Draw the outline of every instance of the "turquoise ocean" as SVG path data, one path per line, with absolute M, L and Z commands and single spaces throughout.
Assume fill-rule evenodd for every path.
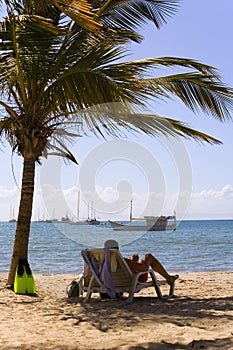
M 233 220 L 204 220 L 198 221 L 183 221 L 178 224 L 176 231 L 170 232 L 142 232 L 124 231 L 118 232 L 112 230 L 108 223 L 97 226 L 87 225 L 74 225 L 66 223 L 32 222 L 29 249 L 29 262 L 34 273 L 43 273 L 47 274 L 52 273 L 70 273 L 74 274 L 82 272 L 83 262 L 80 253 L 82 249 L 93 247 L 102 247 L 105 239 L 116 239 L 119 243 L 122 254 L 127 257 L 136 252 L 142 257 L 146 253 L 151 253 L 156 256 L 169 272 L 228 271 L 233 271 Z M 13 245 L 16 224 L 13 222 L 0 222 L 0 273 L 6 273 L 9 269 Z

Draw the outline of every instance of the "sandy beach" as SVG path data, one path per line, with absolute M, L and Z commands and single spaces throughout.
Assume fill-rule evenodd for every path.
M 131 350 L 154 349 L 233 349 L 233 272 L 215 272 L 213 273 L 180 273 L 180 277 L 176 284 L 175 297 L 167 300 L 159 300 L 155 295 L 153 289 L 147 289 L 135 295 L 134 304 L 129 304 L 122 300 L 110 300 L 100 301 L 97 295 L 85 304 L 80 298 L 66 299 L 66 286 L 77 276 L 69 275 L 35 275 L 38 296 L 17 295 L 5 288 L 6 274 L 0 274 L 0 350 L 7 350 L 36 350 L 113 349 L 127 349 Z

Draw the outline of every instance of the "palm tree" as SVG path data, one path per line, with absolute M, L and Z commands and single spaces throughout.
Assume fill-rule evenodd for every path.
M 124 129 L 136 129 L 150 135 L 162 133 L 167 135 L 188 137 L 211 143 L 220 143 L 215 138 L 193 129 L 178 121 L 140 112 L 148 99 L 169 98 L 173 94 L 195 112 L 200 109 L 222 121 L 230 117 L 229 111 L 232 107 L 232 91 L 223 84 L 215 68 L 189 59 L 166 57 L 139 60 L 129 62 L 125 61 L 126 51 L 125 47 L 132 40 L 139 42 L 143 38 L 135 31 L 145 20 L 152 20 L 158 29 L 176 9 L 177 0 L 120 0 L 92 1 L 92 7 L 84 1 L 80 2 L 65 0 L 20 1 L 8 0 L 5 3 L 7 10 L 7 17 L 1 22 L 0 43 L 0 77 L 1 105 L 0 135 L 8 141 L 15 152 L 23 158 L 23 169 L 20 204 L 11 263 L 8 279 L 9 286 L 13 285 L 15 270 L 19 258 L 27 258 L 33 200 L 35 168 L 35 164 L 40 162 L 41 157 L 50 154 L 60 155 L 74 162 L 77 162 L 66 145 L 66 141 L 77 136 L 76 130 L 81 121 L 83 127 L 103 136 L 107 133 L 116 136 Z M 187 68 L 187 72 L 161 77 L 153 76 L 153 69 L 160 66 Z

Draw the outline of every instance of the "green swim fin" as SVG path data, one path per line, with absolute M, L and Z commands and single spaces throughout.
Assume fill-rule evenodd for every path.
M 14 284 L 14 292 L 17 294 L 26 294 L 26 273 L 24 265 L 22 260 L 20 259 L 17 266 L 15 275 Z
M 28 294 L 36 294 L 36 286 L 35 282 L 31 269 L 27 260 L 25 260 L 24 263 L 25 268 L 26 282 L 26 290 Z

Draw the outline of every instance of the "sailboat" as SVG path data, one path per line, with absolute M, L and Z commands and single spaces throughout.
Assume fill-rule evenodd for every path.
M 78 193 L 77 210 L 77 221 L 74 221 L 70 222 L 70 224 L 75 225 L 97 225 L 101 224 L 101 221 L 97 220 L 95 217 L 93 207 L 93 203 L 91 207 L 92 213 L 92 218 L 89 217 L 89 213 L 90 207 L 88 203 L 88 218 L 85 220 L 80 220 L 80 190 Z
M 125 224 L 121 222 L 112 221 L 108 220 L 113 230 L 118 231 L 172 231 L 176 230 L 176 215 L 165 216 L 145 216 L 142 218 L 133 218 L 132 211 L 132 201 L 131 199 L 130 206 L 130 223 Z M 140 223 L 135 224 L 135 221 L 140 221 Z
M 13 206 L 12 213 L 12 218 L 8 221 L 11 222 L 17 222 L 17 221 L 14 217 L 14 208 Z M 10 217 L 11 215 L 11 206 L 10 208 Z
M 96 219 L 95 210 L 93 204 L 93 203 L 92 201 L 91 208 L 91 218 L 92 216 L 91 220 L 89 217 L 88 220 L 88 224 L 91 225 L 97 225 L 102 224 L 102 222 Z

